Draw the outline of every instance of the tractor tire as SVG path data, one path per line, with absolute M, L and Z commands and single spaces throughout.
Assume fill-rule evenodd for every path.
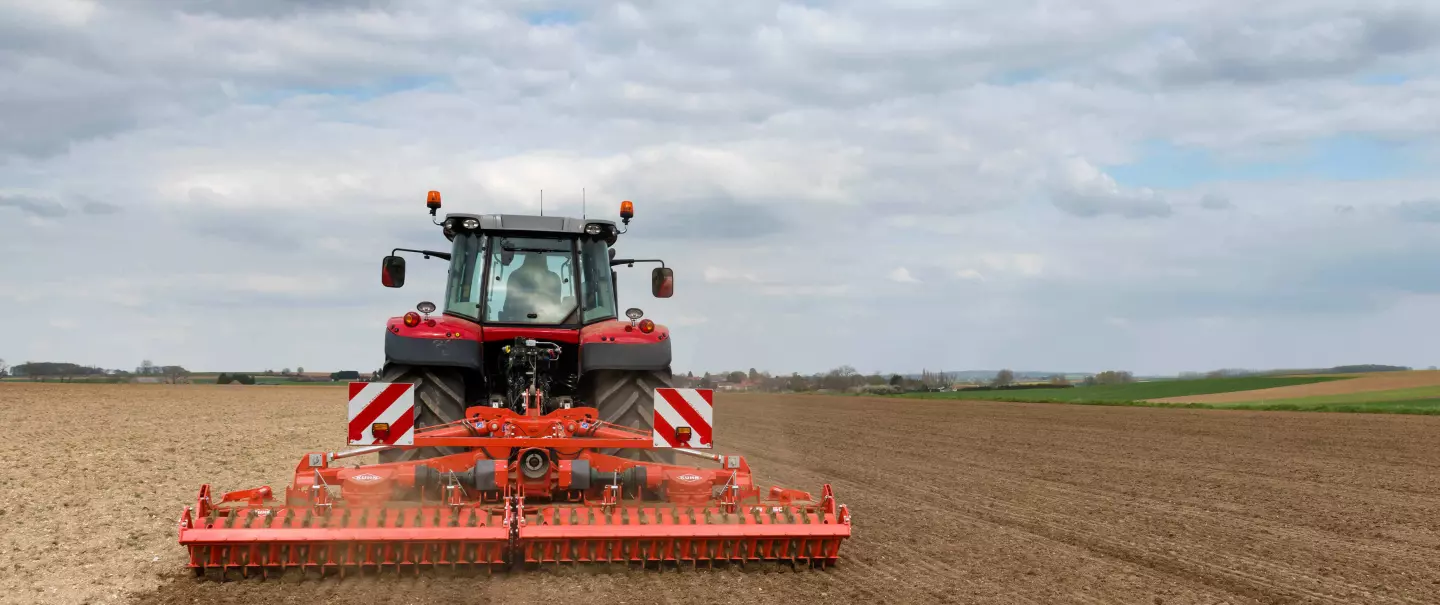
M 656 388 L 672 387 L 672 375 L 669 369 L 656 371 L 598 370 L 587 373 L 584 378 L 586 402 L 597 409 L 601 420 L 650 432 L 653 428 L 654 392 Z M 639 449 L 617 449 L 603 448 L 600 453 L 649 462 L 674 464 L 675 453 L 668 449 L 645 450 Z
M 464 380 L 460 372 L 452 368 L 387 364 L 382 370 L 378 382 L 415 384 L 415 396 L 416 414 L 414 426 L 416 430 L 433 425 L 443 424 L 464 418 L 466 405 L 464 401 L 465 387 Z M 406 450 L 396 449 L 379 452 L 379 461 L 383 463 L 424 459 L 464 452 L 466 448 L 456 447 L 425 447 Z

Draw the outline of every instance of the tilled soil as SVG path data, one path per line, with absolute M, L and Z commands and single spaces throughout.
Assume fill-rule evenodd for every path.
M 343 446 L 344 391 L 322 387 L 108 386 L 0 385 L 0 419 L 12 434 L 0 446 L 10 464 L 0 467 L 0 603 L 511 603 L 534 602 L 657 603 L 849 602 L 862 603 L 1235 603 L 1440 603 L 1440 417 L 1228 411 L 723 394 L 717 400 L 718 449 L 746 455 L 763 482 L 816 491 L 828 480 L 854 514 L 854 535 L 842 548 L 840 566 L 827 571 L 543 572 L 460 579 L 439 577 L 213 583 L 189 578 L 175 535 L 177 514 L 205 480 L 224 490 L 284 482 L 302 452 Z
M 1262 389 L 1155 399 L 1151 401 L 1171 403 L 1206 403 L 1213 404 L 1281 400 L 1316 396 L 1339 395 L 1427 387 L 1440 386 L 1440 371 L 1430 371 L 1426 370 L 1376 373 L 1345 379 Z

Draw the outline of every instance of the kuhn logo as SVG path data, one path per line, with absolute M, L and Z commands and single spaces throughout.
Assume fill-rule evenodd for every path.
M 353 475 L 352 479 L 362 482 L 373 482 L 381 480 L 381 477 L 377 475 L 368 473 L 358 475 L 354 476 Z
M 700 476 L 693 474 L 685 474 L 677 476 L 677 480 L 688 482 L 696 482 L 701 480 Z

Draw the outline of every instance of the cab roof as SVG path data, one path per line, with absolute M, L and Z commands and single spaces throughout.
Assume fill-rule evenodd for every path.
M 615 221 L 603 219 L 579 219 L 571 217 L 503 214 L 482 214 L 450 213 L 445 216 L 446 221 L 453 219 L 457 224 L 466 219 L 477 219 L 480 224 L 478 231 L 497 231 L 584 235 L 586 225 L 593 224 L 605 225 L 605 232 L 612 234 L 616 232 Z M 453 239 L 453 231 L 446 229 L 447 239 Z

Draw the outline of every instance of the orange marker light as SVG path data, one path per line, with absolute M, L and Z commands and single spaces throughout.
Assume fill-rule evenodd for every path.
M 406 313 L 403 317 L 403 323 L 408 327 L 412 328 L 417 326 L 420 322 L 420 316 L 413 311 Z
M 427 195 L 427 199 L 426 203 L 428 208 L 433 209 L 437 209 L 441 208 L 441 196 L 439 192 L 434 190 L 430 190 Z
M 634 214 L 633 205 L 631 201 L 621 201 L 620 213 L 621 219 L 632 219 Z
M 641 332 L 647 334 L 651 333 L 655 328 L 655 324 L 651 319 L 646 318 L 641 320 L 638 326 Z

